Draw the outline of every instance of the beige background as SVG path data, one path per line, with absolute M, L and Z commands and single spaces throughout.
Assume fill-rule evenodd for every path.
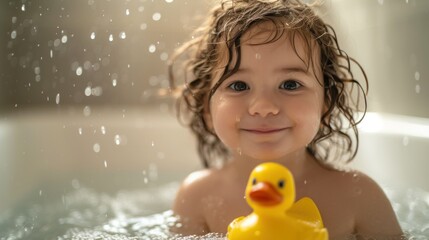
M 121 1 L 107 0 L 90 0 L 64 1 L 48 0 L 44 1 L 0 1 L 0 16 L 0 112 L 13 112 L 22 109 L 43 107 L 62 108 L 67 105 L 82 107 L 87 106 L 144 106 L 148 104 L 156 106 L 164 100 L 154 97 L 156 90 L 167 85 L 165 60 L 176 46 L 189 37 L 190 33 L 203 19 L 212 0 L 125 0 Z M 361 62 L 367 72 L 370 82 L 369 110 L 429 118 L 429 69 L 429 31 L 426 25 L 429 21 L 429 1 L 419 0 L 326 0 L 321 14 L 336 28 L 342 45 L 347 52 Z M 116 78 L 116 86 L 112 85 Z

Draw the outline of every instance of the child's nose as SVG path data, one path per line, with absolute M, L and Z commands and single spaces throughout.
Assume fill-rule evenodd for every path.
M 259 96 L 255 96 L 252 100 L 249 106 L 249 114 L 253 116 L 254 115 L 259 115 L 262 117 L 266 117 L 269 115 L 276 115 L 278 114 L 280 109 L 279 109 L 278 105 L 275 101 L 274 97 L 268 94 L 262 94 Z

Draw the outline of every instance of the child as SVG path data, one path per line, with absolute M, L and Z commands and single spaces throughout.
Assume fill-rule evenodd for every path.
M 365 90 L 353 76 L 350 64 L 355 63 L 361 71 L 367 84 L 366 76 L 360 65 L 339 48 L 334 30 L 320 19 L 309 6 L 294 0 L 228 0 L 213 9 L 208 20 L 197 32 L 193 39 L 184 45 L 173 58 L 170 67 L 172 89 L 182 91 L 177 110 L 198 139 L 198 150 L 206 169 L 190 174 L 179 189 L 173 208 L 174 212 L 180 217 L 182 226 L 178 231 L 184 234 L 205 234 L 211 232 L 225 233 L 230 222 L 237 217 L 247 215 L 252 211 L 244 199 L 244 190 L 251 170 L 260 163 L 270 161 L 282 164 L 291 170 L 296 180 L 297 199 L 307 196 L 315 200 L 331 239 L 343 239 L 355 235 L 379 238 L 401 239 L 402 231 L 390 204 L 380 187 L 367 176 L 359 172 L 339 168 L 339 162 L 352 160 L 358 148 L 358 134 L 354 117 L 359 105 L 359 99 L 351 101 L 353 90 L 366 94 Z M 191 71 L 192 79 L 184 75 L 186 86 L 183 90 L 175 86 L 172 64 L 182 53 L 187 53 L 186 71 Z M 366 100 L 364 95 L 364 106 L 366 111 Z

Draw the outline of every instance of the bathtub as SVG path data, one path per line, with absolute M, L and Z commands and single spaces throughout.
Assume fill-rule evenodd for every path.
M 196 153 L 195 142 L 189 131 L 178 123 L 169 104 L 165 103 L 155 107 L 144 106 L 120 108 L 92 107 L 88 106 L 20 111 L 2 117 L 0 123 L 0 217 L 0 231 L 8 235 L 0 237 L 5 240 L 9 236 L 31 236 L 43 229 L 49 232 L 58 224 L 64 228 L 63 239 L 70 235 L 74 239 L 80 239 L 76 234 L 90 235 L 101 231 L 122 234 L 127 231 L 125 224 L 117 219 L 127 219 L 128 224 L 152 223 L 170 218 L 168 211 L 181 180 L 190 172 L 202 167 Z M 413 117 L 374 113 L 369 113 L 360 127 L 360 151 L 351 166 L 364 172 L 373 178 L 384 188 L 400 218 L 401 225 L 410 231 L 417 227 L 420 234 L 429 234 L 429 178 L 427 174 L 429 167 L 429 120 Z M 65 211 L 66 216 L 46 218 L 46 204 Z M 87 218 L 96 218 L 96 214 L 104 217 L 98 220 L 98 228 L 88 228 Z M 146 220 L 128 217 L 146 215 L 163 213 Z M 425 207 L 425 212 L 418 215 L 416 205 Z M 421 224 L 408 223 L 417 216 Z M 27 209 L 25 213 L 16 213 L 16 208 Z M 407 202 L 417 198 L 422 200 L 411 204 Z M 402 196 L 409 190 L 407 197 Z M 39 224 L 51 221 L 55 223 Z

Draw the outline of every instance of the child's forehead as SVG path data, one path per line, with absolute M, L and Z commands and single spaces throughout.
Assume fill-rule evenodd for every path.
M 280 29 L 271 22 L 259 24 L 251 28 L 243 34 L 240 40 L 242 54 L 248 49 L 252 48 L 252 52 L 265 49 L 265 45 L 272 45 L 271 51 L 282 48 L 283 49 L 286 47 L 291 55 L 289 57 L 297 58 L 303 61 L 303 63 L 307 65 L 310 61 L 314 61 L 317 65 L 317 60 L 320 59 L 320 49 L 315 39 L 310 35 L 305 33 L 304 30 L 291 30 L 286 28 Z
M 240 45 L 262 45 L 264 44 L 280 42 L 284 44 L 287 40 L 286 44 L 291 44 L 301 48 L 306 47 L 310 47 L 312 48 L 317 47 L 314 38 L 311 37 L 302 30 L 296 29 L 292 30 L 285 27 L 280 26 L 271 22 L 264 22 L 256 25 L 250 28 L 241 36 L 240 41 Z M 306 42 L 309 42 L 313 44 L 307 46 Z
M 242 65 L 244 60 L 242 55 L 255 54 L 254 50 L 260 46 L 262 48 L 268 44 L 283 45 L 287 44 L 294 54 L 293 58 L 297 59 L 303 63 L 312 72 L 320 72 L 320 56 L 321 52 L 318 44 L 314 38 L 303 30 L 291 30 L 286 27 L 282 27 L 272 22 L 263 22 L 257 24 L 246 30 L 240 38 L 239 44 L 241 45 L 240 51 L 242 56 L 240 61 Z M 226 66 L 229 69 L 233 69 L 238 60 L 237 52 L 233 49 L 234 47 L 221 42 L 218 46 L 218 60 L 213 73 L 213 84 L 215 84 L 221 77 Z M 244 53 L 249 47 L 252 48 L 251 52 Z

